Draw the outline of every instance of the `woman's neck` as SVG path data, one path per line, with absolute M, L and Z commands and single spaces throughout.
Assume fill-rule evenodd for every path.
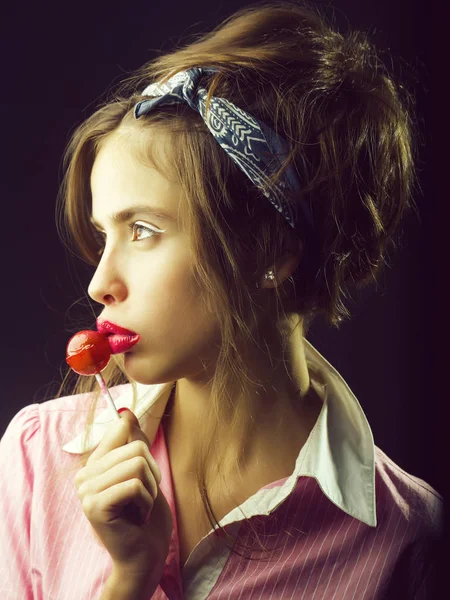
M 234 412 L 223 407 L 223 416 L 214 439 L 214 451 L 223 461 L 225 477 L 228 468 L 231 474 L 235 468 L 235 457 L 239 456 L 240 468 L 249 469 L 264 464 L 268 467 L 267 461 L 280 467 L 288 456 L 295 459 L 313 427 L 321 408 L 322 403 L 311 386 L 302 338 L 295 341 L 294 352 L 285 356 L 286 362 L 280 361 L 271 365 L 254 359 L 245 361 L 251 369 L 252 379 L 260 384 L 253 395 L 248 408 L 243 409 L 241 424 L 245 426 L 238 438 L 233 435 L 232 425 Z M 204 411 L 211 409 L 211 388 L 187 378 L 177 381 L 175 392 L 166 407 L 163 424 L 167 440 L 171 447 L 172 455 L 177 457 L 178 466 L 185 473 L 195 473 L 195 461 L 205 428 Z

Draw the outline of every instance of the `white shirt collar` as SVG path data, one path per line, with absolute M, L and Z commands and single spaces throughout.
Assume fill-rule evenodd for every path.
M 375 449 L 372 431 L 365 415 L 358 401 L 343 378 L 331 364 L 304 338 L 306 360 L 310 371 L 312 385 L 323 401 L 322 409 L 308 440 L 301 450 L 293 473 L 283 485 L 281 491 L 292 490 L 300 476 L 309 476 L 316 479 L 322 490 L 333 503 L 345 512 L 371 526 L 376 527 L 375 470 Z M 159 398 L 165 406 L 174 382 L 160 384 L 150 385 L 137 384 L 137 401 L 133 412 L 140 421 L 146 420 L 146 415 Z M 113 420 L 110 408 L 106 407 L 94 420 L 86 449 L 93 449 L 100 441 L 105 431 Z M 115 400 L 116 408 L 132 407 L 133 393 L 131 385 L 126 385 Z M 67 453 L 81 454 L 84 431 L 62 447 Z M 281 492 L 279 488 L 261 491 L 274 495 Z M 233 510 L 221 524 L 223 525 L 233 517 Z M 253 502 L 253 507 L 258 507 L 257 498 Z

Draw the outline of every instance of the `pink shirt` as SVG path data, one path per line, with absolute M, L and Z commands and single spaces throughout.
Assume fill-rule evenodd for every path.
M 224 539 L 212 531 L 194 548 L 182 571 L 179 562 L 179 545 L 170 464 L 161 425 L 150 448 L 162 472 L 161 488 L 173 512 L 174 526 L 168 558 L 154 599 L 187 600 L 277 600 L 281 598 L 312 600 L 360 600 L 394 598 L 426 598 L 434 574 L 427 545 L 440 536 L 443 528 L 443 497 L 424 481 L 405 472 L 374 445 L 372 433 L 361 406 L 341 376 L 309 342 L 304 339 L 313 385 L 323 400 L 323 408 L 289 478 L 266 485 L 239 507 L 257 530 L 262 543 L 270 550 L 258 561 L 250 561 L 230 552 Z M 80 439 L 90 400 L 83 394 L 26 406 L 13 417 L 0 443 L 0 599 L 5 600 L 97 600 L 112 569 L 109 554 L 97 541 L 80 504 L 72 476 L 57 478 L 59 471 L 72 465 L 81 448 Z M 138 387 L 135 413 L 143 424 L 156 400 L 169 395 L 172 383 Z M 252 543 L 251 529 L 238 508 L 233 510 L 220 521 L 230 533 L 237 533 L 241 542 Z M 89 446 L 95 446 L 113 419 L 104 399 L 99 400 Z M 112 389 L 117 407 L 131 406 L 132 394 L 131 384 Z

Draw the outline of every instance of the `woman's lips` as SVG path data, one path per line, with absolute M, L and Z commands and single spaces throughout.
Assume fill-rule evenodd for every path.
M 111 350 L 111 354 L 118 354 L 126 352 L 138 342 L 140 338 L 138 334 L 131 336 L 119 334 L 108 335 L 108 340 Z
M 117 354 L 126 352 L 138 342 L 140 338 L 140 335 L 132 331 L 126 329 L 108 321 L 97 319 L 97 330 L 107 337 L 111 350 L 112 354 Z

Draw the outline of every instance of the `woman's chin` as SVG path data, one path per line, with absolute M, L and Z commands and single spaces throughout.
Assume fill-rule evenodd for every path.
M 126 374 L 129 379 L 135 382 L 140 384 L 149 385 L 148 363 L 146 368 L 142 361 L 131 351 L 124 353 L 123 358 L 124 359 L 123 366 Z
M 145 385 L 154 385 L 166 383 L 174 381 L 168 373 L 163 373 L 157 369 L 149 369 L 149 360 L 142 357 L 137 356 L 131 352 L 127 352 L 124 356 L 124 369 L 127 376 L 130 380 L 138 384 Z M 155 367 L 154 361 L 152 366 Z

